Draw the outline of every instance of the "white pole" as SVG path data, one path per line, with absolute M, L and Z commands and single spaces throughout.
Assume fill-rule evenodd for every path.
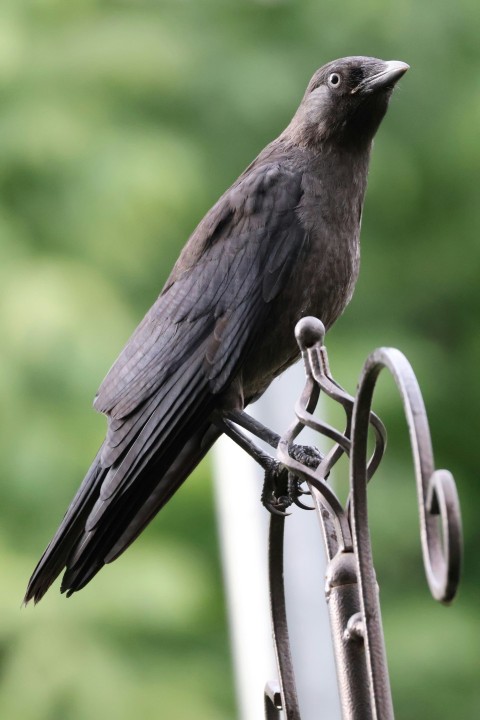
M 258 465 L 229 439 L 222 437 L 216 444 L 214 452 L 216 497 L 232 643 L 235 676 L 240 720 L 264 720 L 263 692 L 266 681 L 278 679 L 272 643 L 268 591 L 267 552 L 268 514 L 259 501 L 264 476 Z M 329 623 L 324 593 L 325 575 L 325 558 L 321 533 L 316 514 L 295 508 L 286 523 L 285 583 L 291 647 L 296 677 L 302 720 L 340 720 L 341 716 Z M 304 385 L 303 365 L 298 364 L 273 383 L 271 388 L 251 409 L 251 414 L 281 435 L 294 419 L 294 405 Z M 298 440 L 305 444 L 318 444 L 318 438 L 306 432 Z

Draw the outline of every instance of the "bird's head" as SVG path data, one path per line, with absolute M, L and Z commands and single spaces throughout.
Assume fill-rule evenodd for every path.
M 299 108 L 288 129 L 297 142 L 307 145 L 323 144 L 331 140 L 339 144 L 360 147 L 371 142 L 386 112 L 391 94 L 396 83 L 409 67 L 406 63 L 398 61 L 388 61 L 367 57 L 348 57 L 330 62 L 318 70 L 311 79 Z

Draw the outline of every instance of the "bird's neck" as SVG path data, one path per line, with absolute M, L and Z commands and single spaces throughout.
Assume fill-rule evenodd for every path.
M 352 132 L 348 125 L 333 127 L 330 123 L 319 121 L 317 117 L 311 118 L 299 109 L 279 138 L 282 142 L 306 149 L 318 155 L 333 154 L 343 154 L 348 153 L 352 158 L 369 156 L 373 138 L 372 132 Z

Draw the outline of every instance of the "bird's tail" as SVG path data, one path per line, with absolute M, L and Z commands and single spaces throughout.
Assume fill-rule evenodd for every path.
M 31 600 L 36 603 L 41 599 L 66 565 L 68 557 L 83 533 L 86 521 L 99 495 L 100 489 L 108 470 L 101 467 L 100 459 L 102 447 L 97 454 L 89 470 L 71 503 L 57 531 L 40 559 L 29 581 L 24 600 L 25 605 Z
M 124 506 L 125 513 L 116 513 L 116 517 L 106 517 L 96 524 L 94 530 L 89 530 L 89 518 L 99 502 L 101 487 L 110 469 L 102 467 L 100 462 L 101 450 L 97 455 L 55 535 L 42 556 L 30 579 L 24 599 L 25 604 L 32 600 L 37 604 L 61 572 L 66 567 L 60 590 L 70 595 L 85 586 L 103 566 L 117 558 L 134 540 L 175 492 L 204 456 L 221 433 L 215 426 L 208 424 L 191 436 L 179 451 L 169 467 L 161 469 L 153 464 L 144 469 L 141 479 L 143 485 L 152 487 L 152 491 L 137 504 L 132 496 Z M 116 527 L 114 532 L 115 538 L 113 542 L 113 520 Z

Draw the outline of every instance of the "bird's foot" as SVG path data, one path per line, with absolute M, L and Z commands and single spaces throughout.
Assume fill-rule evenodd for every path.
M 294 444 L 289 447 L 289 455 L 295 460 L 311 469 L 316 470 L 323 458 L 321 453 L 315 446 L 297 445 Z
M 289 454 L 293 459 L 311 469 L 316 470 L 323 458 L 322 454 L 316 447 L 312 446 L 296 445 L 294 444 L 289 447 Z M 302 489 L 303 482 L 296 476 L 291 473 L 289 475 L 290 488 L 289 495 L 294 503 L 302 509 L 313 510 L 313 507 L 303 504 L 300 500 L 300 495 L 311 495 L 310 491 Z
M 311 510 L 315 508 L 306 505 L 300 501 L 301 495 L 310 495 L 309 491 L 302 488 L 303 481 L 289 471 L 279 462 L 271 459 L 265 470 L 265 479 L 261 499 L 264 506 L 269 512 L 276 515 L 285 516 L 290 515 L 286 511 L 293 503 L 302 509 Z M 315 469 L 322 460 L 322 455 L 317 449 L 309 446 L 291 445 L 290 454 L 294 459 L 310 468 Z
M 280 463 L 272 458 L 265 469 L 264 483 L 261 498 L 262 503 L 267 510 L 272 514 L 282 516 L 290 514 L 285 512 L 292 502 L 289 496 L 289 474 L 286 468 Z

